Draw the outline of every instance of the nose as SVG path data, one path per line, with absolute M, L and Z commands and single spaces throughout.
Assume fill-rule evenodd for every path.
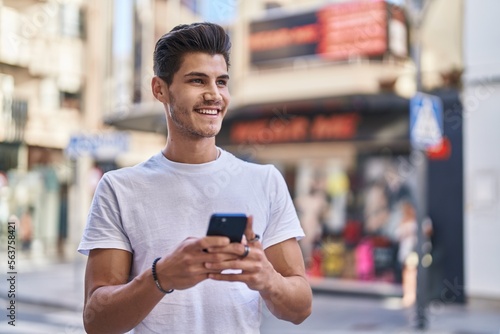
M 218 85 L 213 84 L 208 86 L 206 91 L 203 93 L 203 97 L 205 101 L 215 101 L 217 102 L 222 100 L 222 98 L 217 86 Z

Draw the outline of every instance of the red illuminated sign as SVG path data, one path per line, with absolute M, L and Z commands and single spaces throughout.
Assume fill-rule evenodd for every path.
M 234 144 L 246 144 L 250 143 L 263 144 L 290 142 L 322 141 L 331 140 L 341 140 L 352 139 L 356 136 L 359 116 L 353 112 L 348 114 L 328 115 L 317 115 L 311 119 L 305 116 L 294 116 L 288 120 L 270 119 L 263 119 L 242 121 L 238 121 L 231 124 L 230 135 L 230 141 Z
M 407 56 L 404 51 L 407 35 L 404 25 L 404 15 L 400 8 L 381 0 L 369 1 L 361 1 L 332 4 L 315 11 L 292 15 L 284 17 L 255 21 L 250 24 L 249 48 L 251 56 L 251 62 L 257 64 L 281 59 L 305 56 L 314 56 L 332 60 L 342 60 L 354 57 L 372 57 L 381 56 L 388 52 L 395 51 L 394 55 L 401 57 Z M 396 51 L 392 46 L 396 41 L 399 46 Z
M 434 160 L 448 160 L 450 157 L 452 152 L 452 148 L 451 143 L 449 139 L 445 137 L 444 136 L 440 143 L 427 149 L 426 152 L 429 159 Z
M 351 2 L 331 5 L 318 11 L 317 15 L 321 28 L 321 38 L 318 44 L 317 53 L 322 57 L 333 59 L 344 59 L 355 56 L 373 56 L 383 54 L 387 48 L 387 10 L 385 1 L 367 2 Z
M 282 28 L 277 30 L 265 31 L 255 33 L 250 36 L 250 49 L 252 52 L 280 48 L 290 45 L 296 45 L 314 43 L 318 40 L 319 36 L 318 24 L 310 24 L 308 25 L 300 26 L 289 28 Z

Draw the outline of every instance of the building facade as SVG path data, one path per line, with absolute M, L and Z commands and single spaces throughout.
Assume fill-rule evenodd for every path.
M 480 2 L 466 1 L 464 13 L 464 51 L 465 65 L 463 95 L 464 114 L 461 120 L 465 127 L 464 147 L 465 161 L 465 172 L 464 177 L 466 189 L 465 204 L 465 288 L 469 295 L 496 299 L 500 298 L 500 288 L 497 283 L 500 279 L 500 266 L 493 259 L 500 254 L 500 244 L 496 236 L 500 233 L 500 194 L 499 190 L 500 154 L 494 150 L 492 145 L 498 138 L 498 133 L 495 128 L 499 121 L 498 106 L 500 99 L 500 48 L 497 42 L 500 41 L 500 34 L 495 28 L 496 17 L 494 13 L 500 9 L 500 3 L 489 0 Z
M 61 255 L 68 230 L 67 208 L 68 192 L 71 182 L 71 163 L 63 154 L 71 133 L 81 130 L 83 104 L 82 98 L 85 87 L 84 56 L 85 46 L 84 19 L 81 1 L 6 1 L 0 1 L 0 80 L 1 84 L 0 103 L 0 171 L 3 181 L 0 185 L 1 227 L 3 231 L 7 221 L 13 220 L 19 222 L 19 236 L 23 245 L 23 254 L 40 258 Z

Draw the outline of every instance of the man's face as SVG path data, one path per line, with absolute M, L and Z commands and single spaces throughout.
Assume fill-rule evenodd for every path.
M 214 137 L 219 132 L 230 101 L 230 95 L 228 89 L 228 77 L 227 66 L 224 58 L 221 54 L 213 55 L 198 52 L 186 54 L 183 59 L 180 69 L 174 74 L 172 83 L 168 87 L 167 116 L 171 135 L 177 134 L 195 139 Z

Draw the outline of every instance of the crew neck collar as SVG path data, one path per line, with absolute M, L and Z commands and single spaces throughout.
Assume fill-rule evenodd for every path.
M 218 155 L 216 159 L 205 163 L 197 164 L 184 163 L 176 162 L 172 161 L 165 157 L 161 150 L 155 157 L 158 162 L 162 165 L 170 169 L 173 169 L 182 172 L 209 172 L 220 167 L 217 166 L 223 166 L 228 154 L 227 152 L 218 147 L 217 146 Z

